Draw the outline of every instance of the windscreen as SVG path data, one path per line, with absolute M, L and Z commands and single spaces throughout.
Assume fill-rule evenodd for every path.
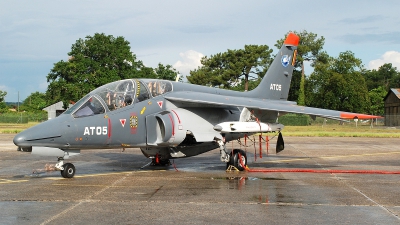
M 92 96 L 83 104 L 81 106 L 78 110 L 74 112 L 73 116 L 77 118 L 78 117 L 83 117 L 90 116 L 94 115 L 101 114 L 105 113 L 105 109 L 104 107 L 97 97 L 93 96 Z
M 73 113 L 74 117 L 78 117 L 89 116 L 107 112 L 106 108 L 111 111 L 123 108 L 134 103 L 143 101 L 156 96 L 172 91 L 172 86 L 171 82 L 162 80 L 145 79 L 141 80 L 126 79 L 107 84 L 100 87 L 91 92 L 80 100 L 65 112 L 65 114 L 69 114 Z
M 102 98 L 110 111 L 116 110 L 132 104 L 134 103 L 135 99 L 135 83 L 133 80 L 127 79 L 129 80 L 123 80 L 107 84 L 99 88 L 94 91 L 93 92 Z

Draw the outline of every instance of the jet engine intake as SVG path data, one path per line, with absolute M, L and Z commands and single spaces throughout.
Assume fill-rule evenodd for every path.
M 176 115 L 172 112 L 168 111 L 165 111 L 154 115 L 146 116 L 147 140 L 147 144 L 150 145 L 164 146 L 178 145 L 185 139 L 186 135 L 186 130 L 184 130 L 179 120 Z

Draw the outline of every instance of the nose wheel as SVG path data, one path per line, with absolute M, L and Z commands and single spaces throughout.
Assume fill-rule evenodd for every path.
M 64 163 L 63 159 L 61 156 L 59 159 L 58 157 L 58 162 L 55 166 L 56 169 L 59 170 L 60 170 L 62 177 L 67 178 L 73 178 L 74 175 L 76 170 L 74 165 L 71 163 Z
M 64 168 L 65 169 L 60 171 L 62 176 L 62 177 L 67 178 L 73 178 L 73 177 L 75 173 L 75 166 L 71 163 L 67 163 L 63 165 Z

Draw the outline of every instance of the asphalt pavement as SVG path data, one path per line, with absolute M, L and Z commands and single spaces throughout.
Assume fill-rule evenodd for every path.
M 151 161 L 142 155 L 139 149 L 86 150 L 80 155 L 67 160 L 75 165 L 77 171 L 75 177 L 71 179 L 62 178 L 59 171 L 52 171 L 52 165 L 57 162 L 55 158 L 31 155 L 30 153 L 18 152 L 12 142 L 13 135 L 0 133 L 0 224 L 257 224 L 400 224 L 400 152 L 400 140 L 387 138 L 354 138 L 284 137 L 286 150 L 275 155 L 273 139 L 267 153 L 266 146 L 262 146 L 262 159 L 259 154 L 259 146 L 248 143 L 246 148 L 250 169 L 265 172 L 226 172 L 224 163 L 219 162 L 219 149 L 195 157 L 173 160 L 173 165 L 166 167 L 146 166 Z M 227 144 L 229 148 L 238 148 L 238 142 Z

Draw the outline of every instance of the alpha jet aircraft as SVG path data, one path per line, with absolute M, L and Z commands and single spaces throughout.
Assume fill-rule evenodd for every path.
M 65 159 L 80 153 L 80 150 L 104 148 L 139 148 L 146 157 L 151 158 L 154 164 L 169 164 L 170 159 L 194 156 L 218 148 L 220 149 L 220 160 L 228 165 L 232 165 L 243 171 L 247 163 L 246 153 L 238 148 L 228 153 L 225 143 L 247 135 L 260 132 L 279 132 L 277 144 L 277 153 L 285 148 L 281 132 L 284 126 L 276 122 L 278 116 L 287 113 L 297 113 L 336 119 L 369 119 L 378 117 L 369 115 L 350 113 L 300 106 L 287 100 L 299 39 L 297 35 L 290 33 L 285 40 L 274 60 L 258 87 L 251 91 L 245 92 L 239 92 L 172 81 L 149 79 L 129 79 L 113 82 L 100 87 L 89 93 L 58 117 L 47 121 L 30 128 L 16 135 L 13 141 L 20 149 L 37 154 L 57 157 L 58 161 L 55 168 L 61 171 L 61 175 L 66 178 L 72 178 L 75 173 L 75 166 L 70 163 L 64 163 Z

